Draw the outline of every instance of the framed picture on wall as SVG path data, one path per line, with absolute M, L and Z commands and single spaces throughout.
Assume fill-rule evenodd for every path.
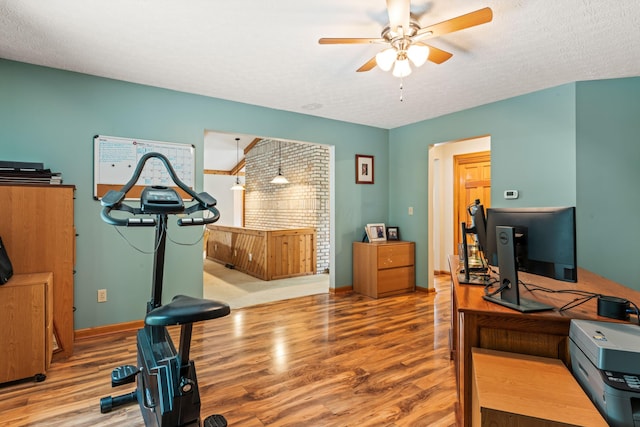
M 367 224 L 366 230 L 370 242 L 382 241 L 386 241 L 386 231 L 384 223 L 375 223 L 371 224 Z
M 394 227 L 396 226 L 391 227 L 391 226 L 387 228 L 387 240 L 391 241 L 394 240 L 400 240 L 399 233 L 399 227 Z
M 374 156 L 356 154 L 356 184 L 374 184 Z

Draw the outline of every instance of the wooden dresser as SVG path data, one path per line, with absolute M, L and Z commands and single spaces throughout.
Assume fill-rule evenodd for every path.
M 353 288 L 355 292 L 375 298 L 415 291 L 415 243 L 406 241 L 387 241 L 369 243 L 353 242 Z
M 13 266 L 14 274 L 52 272 L 55 285 L 53 291 L 53 318 L 55 341 L 54 359 L 58 357 L 67 357 L 73 355 L 74 333 L 74 282 L 75 248 L 74 203 L 75 187 L 71 185 L 22 185 L 0 184 L 0 233 Z
M 3 354 L 0 358 L 0 383 L 8 382 L 32 377 L 41 382 L 50 364 L 53 350 L 53 292 L 53 274 L 49 273 L 16 274 L 5 284 L 0 287 L 0 348 Z

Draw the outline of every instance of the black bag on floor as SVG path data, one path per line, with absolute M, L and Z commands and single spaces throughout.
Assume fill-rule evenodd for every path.
M 0 237 L 0 285 L 4 284 L 12 277 L 13 273 L 13 268 L 5 247 Z

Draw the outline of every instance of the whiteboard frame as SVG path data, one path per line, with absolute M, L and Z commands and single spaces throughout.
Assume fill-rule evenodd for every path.
M 108 190 L 119 190 L 130 180 L 141 156 L 149 152 L 158 152 L 165 155 L 171 163 L 178 177 L 193 190 L 195 186 L 195 145 L 187 144 L 101 135 L 94 135 L 94 175 L 93 196 L 95 200 L 100 200 Z M 171 183 L 168 172 L 160 160 L 152 158 L 146 163 L 141 176 L 136 184 L 127 195 L 127 200 L 138 200 L 143 188 L 150 185 L 166 185 L 175 189 L 186 200 L 191 200 L 191 196 Z M 154 170 L 154 162 L 162 166 Z

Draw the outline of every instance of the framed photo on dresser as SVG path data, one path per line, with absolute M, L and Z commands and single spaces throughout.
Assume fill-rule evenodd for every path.
M 384 223 L 374 223 L 370 224 L 367 224 L 366 229 L 367 235 L 370 242 L 383 241 L 387 241 L 386 234 L 386 229 Z
M 395 241 L 400 240 L 399 229 L 400 228 L 395 226 L 391 226 L 387 228 L 387 240 L 391 241 Z

